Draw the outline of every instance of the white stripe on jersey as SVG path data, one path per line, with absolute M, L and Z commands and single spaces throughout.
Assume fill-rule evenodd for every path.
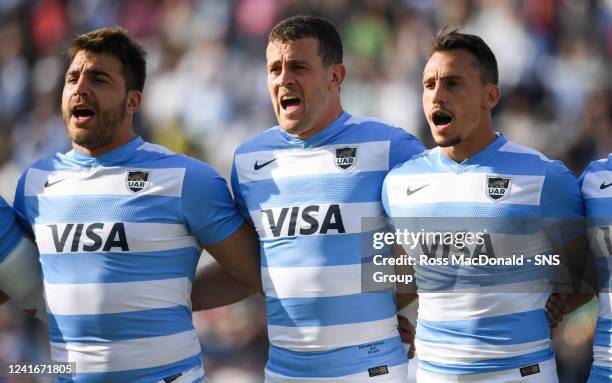
M 599 296 L 599 317 L 602 318 L 608 319 L 612 319 L 612 306 L 611 302 L 612 298 L 612 293 L 605 293 L 600 291 Z
M 447 344 L 426 342 L 416 339 L 415 346 L 419 359 L 425 360 L 429 362 L 447 365 L 459 364 L 494 359 L 509 358 L 543 350 L 550 346 L 550 340 L 546 339 L 520 344 L 502 345 L 496 345 L 481 343 L 475 345 L 465 344 Z
M 398 335 L 397 324 L 397 319 L 395 315 L 382 320 L 342 325 L 318 326 L 306 326 L 296 327 L 272 325 L 268 325 L 268 333 L 271 344 L 278 347 L 300 352 L 332 350 L 338 348 L 357 345 L 395 337 Z
M 590 172 L 585 175 L 583 182 L 582 189 L 582 193 L 584 198 L 612 198 L 612 187 L 608 187 L 604 189 L 601 189 L 602 181 L 607 183 L 612 182 L 612 171 L 606 170 L 599 170 L 601 171 Z
M 184 277 L 169 279 L 134 282 L 91 284 L 44 284 L 47 307 L 49 312 L 55 315 L 90 315 L 129 312 L 174 307 L 180 304 L 190 308 L 191 304 L 190 298 L 191 286 L 190 280 Z
M 476 292 L 468 293 L 461 291 L 453 293 L 423 293 L 426 299 L 420 299 L 418 313 L 420 319 L 434 321 L 468 320 L 512 314 L 541 309 L 546 303 L 549 293 L 527 293 L 527 291 L 544 291 L 550 283 L 544 280 L 521 283 L 483 287 L 479 287 Z M 500 292 L 512 294 L 512 299 L 500 299 Z
M 202 352 L 194 330 L 190 330 L 172 335 L 145 338 L 109 343 L 59 343 L 51 342 L 51 353 L 53 361 L 68 361 L 76 363 L 77 373 L 108 372 L 141 369 L 162 366 L 186 359 L 197 355 Z
M 377 141 L 343 145 L 343 144 L 322 146 L 311 149 L 304 148 L 251 152 L 237 155 L 234 161 L 240 183 L 270 179 L 276 179 L 288 177 L 310 176 L 324 174 L 341 174 L 370 171 L 387 171 L 389 166 L 389 141 Z M 357 147 L 356 163 L 347 170 L 343 170 L 336 165 L 336 148 L 347 147 Z M 262 164 L 274 160 L 264 167 L 255 170 L 255 164 Z
M 259 235 L 261 239 L 270 238 L 279 238 L 291 236 L 302 236 L 299 229 L 308 230 L 313 230 L 313 225 L 309 222 L 303 219 L 302 214 L 306 214 L 304 208 L 314 205 L 305 204 L 300 206 L 295 206 L 290 209 L 286 207 L 280 207 L 262 210 L 254 210 L 249 212 Z M 362 227 L 362 219 L 368 218 L 366 222 L 364 219 L 363 225 L 368 225 L 367 230 L 374 230 L 383 228 L 386 224 L 382 202 L 366 202 L 362 203 L 316 204 L 317 210 L 312 210 L 307 213 L 309 217 L 316 220 L 320 229 L 322 224 L 331 205 L 338 205 L 340 210 L 340 214 L 346 234 L 359 233 L 366 231 Z M 295 220 L 295 227 L 291 228 L 290 221 L 291 217 L 294 211 L 296 215 Z M 282 225 L 276 236 L 272 229 L 274 227 L 278 229 L 277 225 Z M 327 234 L 338 234 L 338 230 L 333 228 Z M 284 220 L 280 221 L 283 209 L 286 209 Z M 289 229 L 294 229 L 294 233 L 289 236 Z M 337 224 L 334 216 L 330 221 Z M 272 222 L 269 211 L 271 209 L 272 217 Z
M 593 347 L 593 365 L 601 366 L 603 367 L 612 368 L 612 347 L 596 346 L 595 344 Z
M 25 197 L 33 196 L 37 197 L 46 196 L 82 196 L 91 195 L 95 196 L 108 195 L 135 196 L 134 192 L 130 191 L 127 186 L 127 175 L 129 171 L 149 171 L 147 185 L 143 190 L 138 192 L 137 196 L 148 195 L 179 197 L 181 196 L 185 168 L 172 168 L 150 169 L 114 167 L 97 167 L 95 168 L 82 168 L 63 171 L 51 172 L 33 168 L 28 170 L 25 185 Z
M 149 142 L 144 142 L 142 145 L 137 148 L 137 150 L 142 150 L 146 151 L 153 152 L 170 155 L 175 154 L 175 153 L 168 149 L 160 145 L 151 143 Z
M 607 257 L 611 255 L 608 249 L 608 240 L 606 238 L 604 230 L 599 227 L 592 227 L 587 229 L 587 234 L 589 242 L 590 247 L 593 253 L 597 257 Z
M 370 276 L 376 271 L 380 271 L 387 275 L 394 275 L 394 266 L 378 266 L 371 263 L 343 265 L 317 267 L 261 267 L 262 280 L 266 296 L 282 298 L 327 297 L 358 294 L 367 291 L 382 290 L 388 288 L 393 288 L 396 284 L 373 283 L 370 289 L 365 289 L 362 285 L 362 269 L 364 275 Z
M 405 206 L 410 204 L 451 202 L 458 203 L 467 203 L 471 204 L 482 203 L 539 205 L 541 192 L 544 181 L 544 176 L 534 176 L 479 173 L 428 173 L 427 174 L 401 175 L 393 174 L 386 179 L 386 191 L 391 205 Z M 511 178 L 510 189 L 507 196 L 496 201 L 491 200 L 487 195 L 487 177 L 493 175 Z M 419 190 L 409 194 L 408 190 Z
M 98 239 L 97 249 L 90 249 L 86 252 L 93 253 L 109 252 L 104 249 L 104 244 L 109 240 L 116 240 L 120 237 L 115 233 L 112 238 L 108 237 L 116 222 L 97 222 L 97 227 L 91 228 L 86 222 L 82 228 L 80 236 L 74 241 L 78 226 L 74 224 L 66 234 L 67 223 L 58 223 L 53 225 L 41 224 L 35 224 L 34 229 L 39 250 L 41 254 L 55 254 L 69 252 L 82 252 L 85 246 L 94 246 Z M 129 250 L 125 251 L 119 246 L 111 247 L 113 252 L 156 252 L 193 247 L 200 250 L 198 242 L 188 232 L 186 227 L 182 224 L 150 223 L 144 223 L 122 222 L 121 224 L 125 230 L 125 236 Z M 73 243 L 76 243 L 76 250 L 72 251 Z M 52 231 L 57 230 L 55 239 Z M 63 243 L 55 243 L 56 240 Z
M 314 378 L 312 377 L 304 378 L 280 375 L 265 368 L 265 378 L 264 383 L 349 383 L 406 383 L 406 377 L 408 373 L 408 363 L 403 363 L 403 364 L 391 366 L 387 366 L 387 374 L 371 377 L 368 371 L 355 374 L 325 378 Z

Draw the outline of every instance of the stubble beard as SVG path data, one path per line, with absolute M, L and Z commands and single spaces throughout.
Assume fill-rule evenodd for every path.
M 71 132 L 68 127 L 70 117 L 64 114 L 64 118 L 67 131 L 69 137 L 73 143 L 90 150 L 94 150 L 110 144 L 113 140 L 117 131 L 127 116 L 127 109 L 126 104 L 127 96 L 120 103 L 120 104 L 105 111 L 96 113 L 94 120 L 94 128 L 92 129 Z
M 438 146 L 443 147 L 441 148 L 451 147 L 459 144 L 462 143 L 462 139 L 461 136 L 457 135 L 457 136 L 444 140 L 437 142 Z

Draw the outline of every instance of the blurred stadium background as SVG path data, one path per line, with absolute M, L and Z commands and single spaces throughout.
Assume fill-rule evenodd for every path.
M 0 195 L 12 202 L 15 184 L 22 170 L 37 158 L 69 149 L 59 109 L 65 64 L 61 53 L 66 42 L 76 34 L 104 26 L 123 25 L 144 45 L 148 53 L 148 77 L 142 110 L 137 119 L 138 132 L 145 138 L 209 162 L 227 178 L 234 149 L 245 139 L 276 124 L 266 87 L 265 48 L 268 30 L 280 19 L 295 14 L 319 14 L 332 20 L 343 35 L 348 76 L 342 91 L 345 109 L 353 114 L 374 116 L 395 124 L 420 137 L 429 146 L 433 145 L 421 110 L 421 75 L 430 38 L 440 26 L 451 24 L 461 26 L 463 31 L 481 35 L 498 57 L 503 98 L 494 115 L 494 126 L 514 141 L 534 147 L 553 158 L 562 159 L 578 176 L 590 160 L 612 153 L 612 79 L 609 60 L 612 54 L 612 0 L 303 0 L 132 0 L 0 0 Z M 255 298 L 229 307 L 193 315 L 205 351 L 207 370 L 213 382 L 249 383 L 262 381 L 262 370 L 267 356 L 263 300 Z M 555 331 L 554 341 L 558 359 L 561 382 L 585 382 L 591 360 L 590 349 L 597 307 L 595 300 L 577 312 Z M 45 327 L 24 317 L 9 305 L 0 308 L 0 362 L 44 360 L 49 352 Z M 0 382 L 33 382 L 50 380 L 29 378 L 11 380 L 0 378 Z

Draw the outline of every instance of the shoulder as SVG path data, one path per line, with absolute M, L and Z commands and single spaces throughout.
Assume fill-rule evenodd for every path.
M 265 131 L 260 133 L 246 141 L 237 148 L 235 154 L 238 155 L 253 152 L 274 150 L 283 147 L 285 142 L 280 128 L 279 126 L 275 126 Z
M 361 116 L 351 116 L 342 124 L 350 129 L 345 130 L 348 133 L 353 133 L 362 135 L 373 140 L 392 140 L 392 141 L 405 139 L 412 140 L 419 142 L 417 138 L 412 135 L 405 130 L 376 118 Z
M 397 175 L 407 173 L 412 174 L 429 173 L 435 170 L 433 165 L 436 163 L 435 159 L 439 154 L 440 147 L 436 147 L 431 149 L 426 149 L 420 153 L 416 154 L 406 161 L 398 164 L 392 168 L 388 175 Z
M 593 161 L 587 166 L 580 178 L 580 184 L 582 192 L 585 198 L 598 198 L 603 196 L 607 197 L 611 195 L 607 191 L 611 189 L 610 185 L 612 185 L 612 163 L 609 157 L 604 159 Z

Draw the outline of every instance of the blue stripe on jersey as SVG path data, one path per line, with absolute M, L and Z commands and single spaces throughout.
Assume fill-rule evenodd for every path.
M 380 320 L 395 316 L 396 310 L 395 295 L 388 292 L 372 292 L 349 295 L 326 297 L 288 298 L 279 299 L 274 297 L 267 296 L 266 301 L 268 316 L 268 325 L 275 325 L 296 327 L 311 326 L 324 326 L 357 323 Z
M 449 365 L 445 364 L 441 365 L 423 360 L 419 360 L 419 367 L 432 372 L 444 374 L 453 374 L 462 375 L 484 373 L 500 371 L 514 368 L 518 368 L 537 363 L 543 362 L 551 359 L 555 356 L 551 347 L 545 349 L 522 355 L 515 357 L 495 359 L 490 359 L 479 361 L 473 361 L 469 363 Z
M 316 177 L 306 176 L 256 181 L 240 184 L 241 191 L 245 197 L 249 210 L 257 210 L 282 206 L 321 203 L 329 203 L 326 201 L 336 201 L 345 200 L 348 193 L 351 203 L 379 201 L 380 197 L 380 192 L 386 171 L 373 171 L 351 174 L 323 174 Z
M 467 161 L 461 164 L 453 163 L 448 164 L 452 166 L 461 166 L 462 170 L 472 173 L 507 174 L 533 176 L 540 176 L 544 174 L 545 168 L 541 165 L 542 160 L 532 154 L 505 152 L 499 152 L 500 156 L 508 157 L 508 161 L 498 161 L 493 164 L 475 164 Z M 417 156 L 414 161 L 401 167 L 411 174 L 421 174 L 444 173 L 449 172 L 448 168 L 436 166 L 432 168 L 431 161 L 437 161 L 439 157 L 442 162 L 446 159 L 443 155 L 436 151 L 430 151 Z
M 494 222 L 490 218 L 508 217 L 521 218 L 530 218 L 539 216 L 539 206 L 529 205 L 504 204 L 484 203 L 453 203 L 447 202 L 425 203 L 420 203 L 417 205 L 396 205 L 389 201 L 394 217 L 431 217 L 435 218 L 444 217 L 461 217 L 467 220 L 473 218 L 474 222 L 481 217 L 485 219 L 489 218 L 487 223 Z M 512 229 L 507 231 L 503 230 L 507 225 L 503 220 L 498 219 L 499 230 L 496 228 L 494 232 L 502 232 L 513 233 Z
M 556 269 L 554 267 L 538 266 L 525 262 L 524 266 L 468 266 L 458 265 L 430 266 L 420 265 L 415 269 L 416 277 L 416 281 L 419 292 L 437 292 L 452 291 L 456 293 L 461 293 L 460 289 L 470 289 L 482 287 L 487 287 L 511 284 L 517 284 L 544 279 L 550 280 L 554 275 Z M 532 289 L 526 287 L 523 292 L 537 292 Z M 505 293 L 502 289 L 498 293 Z
M 191 311 L 185 305 L 166 308 L 117 313 L 86 315 L 56 315 L 49 314 L 49 334 L 52 342 L 78 342 L 82 343 L 109 342 L 114 342 L 151 337 L 170 335 L 186 331 L 193 330 Z
M 0 262 L 2 262 L 17 245 L 23 236 L 23 232 L 20 226 L 17 224 L 15 214 L 12 208 L 6 203 L 2 197 L 0 197 Z
M 125 383 L 147 383 L 156 382 L 168 377 L 172 376 L 180 372 L 184 372 L 202 364 L 203 353 L 172 364 L 157 367 L 124 371 L 97 373 L 82 373 L 76 374 L 73 378 L 59 377 L 55 383 L 97 383 L 102 382 Z
M 161 196 L 139 196 L 135 197 L 123 196 L 107 196 L 99 195 L 83 196 L 73 195 L 75 196 L 31 197 L 26 197 L 26 214 L 30 217 L 36 217 L 36 224 L 48 224 L 62 222 L 88 222 L 95 218 L 95 222 L 113 221 L 159 223 L 182 223 L 176 213 L 180 205 L 180 198 Z
M 597 320 L 597 324 L 593 341 L 593 344 L 597 346 L 610 347 L 612 344 L 612 319 L 606 318 L 600 316 Z
M 612 256 L 601 257 L 595 256 L 594 261 L 596 266 L 598 283 L 598 289 L 608 288 L 612 287 Z
M 267 370 L 286 376 L 312 378 L 330 378 L 353 374 L 366 371 L 370 368 L 385 365 L 389 367 L 408 362 L 399 336 L 391 338 L 366 344 L 347 347 L 330 351 L 310 352 L 297 352 L 284 349 L 271 345 L 269 351 L 269 361 L 266 366 Z M 337 361 L 346 361 L 342 365 Z
M 601 217 L 611 219 L 612 215 L 612 198 L 591 198 L 585 200 L 586 209 L 588 218 L 595 217 Z
M 47 255 L 41 255 L 40 259 L 44 272 L 44 279 L 46 283 L 55 284 L 111 283 L 132 282 L 177 278 L 186 276 L 192 281 L 200 254 L 196 248 L 184 248 L 164 251 L 142 253 L 132 252 L 128 254 L 107 252 L 97 253 L 67 253 Z M 66 273 L 72 268 L 80 271 L 77 273 Z
M 610 383 L 612 380 L 612 367 L 606 367 L 593 364 L 591 370 L 589 378 L 587 383 Z
M 429 343 L 478 345 L 483 344 L 501 346 L 538 341 L 549 338 L 550 330 L 544 309 L 539 309 L 531 311 L 520 313 L 464 320 L 446 321 L 431 321 L 422 319 L 418 319 L 416 338 Z M 520 333 L 515 330 L 521 328 Z
M 327 266 L 349 265 L 362 263 L 375 255 L 384 253 L 385 249 L 377 250 L 371 246 L 373 231 L 372 232 L 349 234 L 330 234 L 322 236 L 308 236 L 277 238 L 269 238 L 261 241 L 261 265 L 265 267 L 294 267 Z M 321 249 L 333 249 L 333 257 Z

